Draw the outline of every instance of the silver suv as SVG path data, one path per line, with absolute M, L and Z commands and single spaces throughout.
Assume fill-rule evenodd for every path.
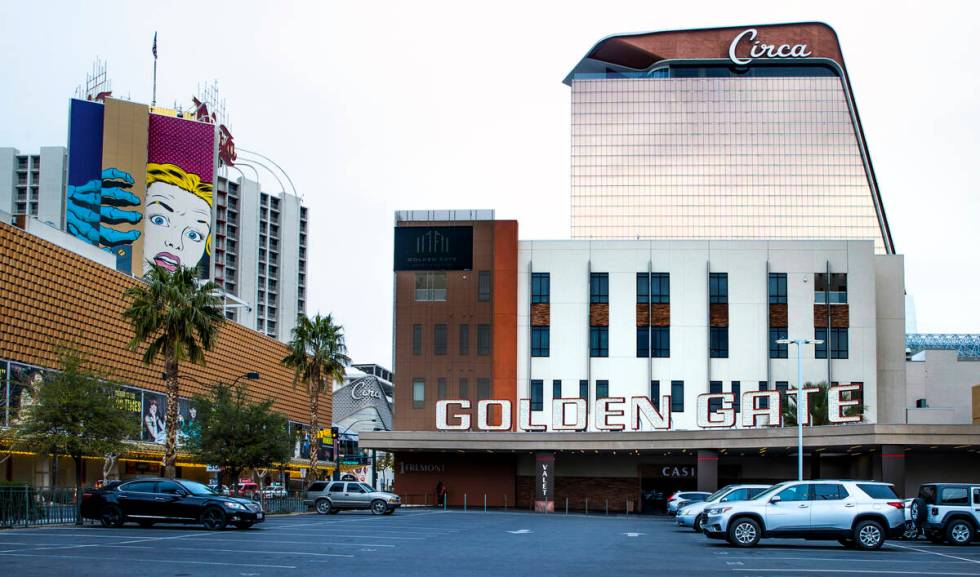
M 968 545 L 980 529 L 980 483 L 931 483 L 920 486 L 918 497 L 910 505 L 911 520 L 917 527 L 921 527 L 927 538 L 936 543 L 948 542 L 955 545 Z
M 401 504 L 399 496 L 390 492 L 377 491 L 367 484 L 358 482 L 330 481 L 316 481 L 310 485 L 304 495 L 304 503 L 308 506 L 313 505 L 318 514 L 335 514 L 344 509 L 357 509 L 370 510 L 377 515 L 393 513 Z
M 896 496 L 891 484 L 867 481 L 829 480 L 780 482 L 751 500 L 713 505 L 705 510 L 706 518 L 703 526 L 705 534 L 712 538 L 727 539 L 730 544 L 741 547 L 755 546 L 762 537 L 828 540 L 835 539 L 845 546 L 869 550 L 879 549 L 887 538 L 899 537 L 905 529 L 904 502 Z
M 676 517 L 676 525 L 683 527 L 691 527 L 696 532 L 702 532 L 705 519 L 704 510 L 717 504 L 751 499 L 770 487 L 770 485 L 728 485 L 707 497 L 704 501 L 687 503 L 680 508 Z

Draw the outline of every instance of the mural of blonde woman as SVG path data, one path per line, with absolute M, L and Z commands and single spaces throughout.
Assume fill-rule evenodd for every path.
M 203 182 L 198 175 L 187 172 L 175 164 L 148 163 L 147 168 L 147 187 L 144 210 L 144 273 L 152 262 L 173 272 L 179 266 L 195 268 L 206 254 L 211 255 L 213 190 L 211 183 Z

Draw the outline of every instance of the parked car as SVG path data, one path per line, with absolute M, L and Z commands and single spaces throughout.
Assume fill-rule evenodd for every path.
M 156 523 L 178 523 L 201 524 L 207 529 L 221 530 L 231 523 L 242 530 L 264 521 L 264 513 L 260 504 L 247 499 L 228 497 L 217 494 L 210 487 L 193 481 L 158 478 L 142 478 L 87 491 L 82 496 L 81 513 L 84 518 L 100 520 L 104 527 L 119 527 L 131 521 L 148 528 Z
M 683 527 L 690 527 L 696 532 L 702 532 L 702 526 L 705 519 L 704 511 L 706 507 L 718 503 L 724 503 L 751 499 L 770 487 L 769 485 L 728 485 L 707 497 L 704 501 L 690 502 L 679 509 L 676 518 L 676 525 Z
M 277 498 L 282 497 L 286 497 L 288 494 L 286 489 L 281 483 L 277 482 L 273 482 L 261 492 L 263 496 Z
M 900 537 L 905 528 L 904 502 L 898 498 L 890 484 L 870 481 L 815 480 L 778 483 L 751 500 L 712 505 L 705 510 L 704 532 L 708 537 L 727 540 L 732 546 L 753 547 L 764 537 L 782 537 L 826 540 L 835 539 L 848 548 L 854 547 L 867 550 L 879 549 L 887 539 Z
M 304 503 L 308 506 L 312 505 L 318 514 L 337 514 L 340 510 L 369 509 L 376 515 L 385 514 L 392 514 L 401 504 L 399 495 L 393 493 L 377 491 L 367 484 L 356 482 L 332 481 L 318 481 L 311 484 L 304 494 Z
M 921 486 L 917 496 L 910 507 L 910 519 L 925 535 L 930 540 L 935 543 L 947 542 L 954 545 L 967 545 L 972 542 L 980 531 L 980 483 L 929 483 Z
M 259 492 L 259 487 L 257 483 L 251 482 L 239 482 L 237 488 L 238 494 L 254 494 Z
M 712 493 L 693 491 L 677 491 L 668 498 L 667 503 L 667 513 L 673 515 L 677 513 L 680 507 L 690 502 L 697 502 L 705 500 Z

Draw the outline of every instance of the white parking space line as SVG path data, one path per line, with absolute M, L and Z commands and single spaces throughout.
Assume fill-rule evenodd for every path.
M 972 572 L 947 572 L 925 571 L 907 571 L 859 569 L 801 569 L 795 568 L 751 569 L 736 568 L 731 570 L 737 572 L 764 573 L 795 574 L 800 573 L 809 573 L 853 574 L 875 574 L 898 575 L 918 575 L 941 576 L 968 576 L 977 577 L 978 573 Z
M 285 551 L 262 549 L 232 549 L 210 548 L 196 548 L 180 547 L 179 551 L 195 551 L 213 553 L 234 553 L 238 555 L 290 555 L 320 557 L 337 557 L 352 558 L 355 556 L 351 554 L 319 553 L 304 551 Z M 131 547 L 124 545 L 116 545 L 116 547 L 123 548 Z M 132 547 L 135 549 L 143 549 L 143 547 Z
M 326 532 L 322 531 L 314 532 L 307 531 L 301 532 L 283 531 L 278 534 L 291 534 L 287 536 L 294 536 L 298 537 L 305 536 L 314 537 L 318 536 L 334 538 L 362 538 L 388 540 L 407 540 L 418 541 L 425 540 L 427 537 L 414 537 L 388 536 L 369 534 L 353 534 L 342 532 Z
M 241 543 L 264 544 L 268 543 L 283 544 L 311 545 L 309 540 L 298 541 L 292 540 L 271 540 L 259 538 L 255 539 L 234 539 L 212 538 L 202 538 L 194 541 L 228 543 Z M 398 545 L 390 544 L 366 543 L 358 542 L 357 545 L 364 546 L 394 548 Z
M 980 560 L 946 554 L 911 546 L 901 545 L 891 543 L 888 545 L 895 547 L 919 552 L 958 560 L 970 563 L 980 564 Z
M 297 569 L 295 565 L 254 564 L 219 562 L 197 561 L 170 559 L 154 558 L 152 563 L 184 564 L 214 566 L 221 566 L 255 568 L 284 569 Z M 92 561 L 133 561 L 133 557 L 98 557 L 74 555 L 60 555 L 40 554 L 18 553 L 0 553 L 0 555 L 12 557 L 31 557 L 69 559 L 76 559 Z
M 865 558 L 858 558 L 852 557 L 848 558 L 834 557 L 778 557 L 759 555 L 734 555 L 725 559 L 736 559 L 744 561 L 762 561 L 779 560 L 802 561 L 836 562 L 845 563 L 914 563 L 941 564 L 963 564 L 963 561 L 949 561 L 898 559 L 891 557 Z

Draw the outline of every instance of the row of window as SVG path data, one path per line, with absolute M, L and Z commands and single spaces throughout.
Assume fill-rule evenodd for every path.
M 456 395 L 450 396 L 448 379 L 440 377 L 436 381 L 436 400 L 457 399 L 471 399 L 469 380 L 465 377 L 460 377 L 457 383 Z M 424 408 L 426 399 L 426 383 L 424 378 L 414 378 L 412 390 L 412 406 L 416 409 Z M 477 378 L 475 390 L 476 396 L 475 401 L 488 400 L 493 398 L 491 380 L 487 378 Z
M 491 324 L 478 324 L 477 329 L 477 356 L 490 356 L 492 347 L 492 339 Z M 448 324 L 434 324 L 433 329 L 433 353 L 440 356 L 448 354 Z M 470 324 L 459 324 L 458 331 L 457 353 L 461 356 L 469 355 L 470 349 Z M 424 328 L 422 324 L 414 324 L 412 334 L 412 355 L 423 355 Z
M 420 302 L 443 302 L 447 300 L 448 288 L 448 278 L 446 272 L 416 272 L 415 277 L 415 301 Z M 491 300 L 492 288 L 492 277 L 490 271 L 478 271 L 477 294 L 478 301 L 486 302 Z

